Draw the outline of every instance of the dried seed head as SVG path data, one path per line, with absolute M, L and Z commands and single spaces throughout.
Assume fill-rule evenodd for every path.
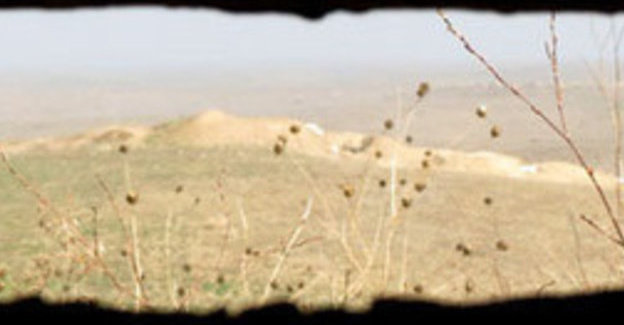
M 405 139 L 406 143 L 410 144 L 414 141 L 413 140 L 412 136 L 408 135 Z
M 287 285 L 287 292 L 289 293 L 293 293 L 294 289 L 291 285 Z
M 71 288 L 68 284 L 64 284 L 62 287 L 62 291 L 65 292 L 69 292 Z
M 128 255 L 128 253 L 126 249 L 122 249 L 120 252 L 120 255 L 123 257 L 127 257 Z
M 253 251 L 252 248 L 248 247 L 245 249 L 245 254 L 248 255 L 252 255 Z
M 196 197 L 194 200 L 194 204 L 197 205 L 201 202 L 201 198 L 200 197 Z
M 589 166 L 586 169 L 586 171 L 589 176 L 593 176 L 594 175 L 594 171 L 593 167 Z
M 486 109 L 485 105 L 481 105 L 479 106 L 478 106 L 475 113 L 480 118 L 485 118 L 487 115 L 487 107 Z
M 191 265 L 188 263 L 184 263 L 182 266 L 182 270 L 187 273 L 190 273 L 192 269 Z
M 353 186 L 346 184 L 347 185 L 342 185 L 342 187 L 343 195 L 347 198 L 351 198 L 354 194 L 355 190 L 354 190 Z
M 298 134 L 301 130 L 300 126 L 295 124 L 291 125 L 289 129 L 292 134 Z
M 430 149 L 426 149 L 428 150 L 425 150 L 424 155 L 427 157 L 431 157 L 433 153 L 432 152 Z
M 428 160 L 426 159 L 424 159 L 421 161 L 421 165 L 423 169 L 428 169 L 430 166 L 430 164 Z
M 386 181 L 385 179 L 381 179 L 380 181 L 379 179 L 379 186 L 383 188 L 384 187 L 386 186 Z
M 474 282 L 473 284 L 472 280 L 468 279 L 469 280 L 466 280 L 464 287 L 465 292 L 468 294 L 472 293 L 474 290 Z
M 418 97 L 421 98 L 425 96 L 430 91 L 430 87 L 428 83 L 426 82 L 421 82 L 418 88 L 417 93 Z
M 407 180 L 403 178 L 399 180 L 400 187 L 401 186 L 405 186 L 407 184 Z
M 391 119 L 387 119 L 384 123 L 384 128 L 387 130 L 389 130 L 393 128 L 394 124 L 392 120 Z
M 426 184 L 424 183 L 417 183 L 414 185 L 414 189 L 418 192 L 420 193 L 421 192 L 425 190 L 426 188 Z
M 378 159 L 382 158 L 383 154 L 382 151 L 378 150 L 376 150 L 374 154 L 375 158 Z
M 496 246 L 497 250 L 502 251 L 507 251 L 509 248 L 506 242 L 502 240 L 498 240 L 496 243 Z
M 491 127 L 490 134 L 492 138 L 496 138 L 500 136 L 501 132 L 501 128 L 495 125 Z
M 217 277 L 216 282 L 219 284 L 223 284 L 225 282 L 225 278 L 223 274 L 219 274 Z
M 183 185 L 178 185 L 177 187 L 176 185 L 175 192 L 179 194 L 180 193 L 184 190 L 184 189 Z
M 139 197 L 138 193 L 135 192 L 131 190 L 126 195 L 126 202 L 131 205 L 134 205 L 138 203 Z
M 298 289 L 300 290 L 304 288 L 305 287 L 305 283 L 302 281 L 300 281 L 297 285 Z
M 287 136 L 279 134 L 277 138 L 279 143 L 282 143 L 284 146 L 288 141 Z
M 483 200 L 484 204 L 489 206 L 490 205 L 494 202 L 493 201 L 491 197 L 485 197 Z
M 178 296 L 180 297 L 184 297 L 186 293 L 186 290 L 182 287 L 178 287 L 177 292 Z
M 270 284 L 270 286 L 273 290 L 277 290 L 279 289 L 279 285 L 276 281 L 272 281 Z
M 280 143 L 276 143 L 273 148 L 273 152 L 277 155 L 280 155 L 284 150 L 284 145 Z
M 405 207 L 406 209 L 410 207 L 412 203 L 412 200 L 409 198 L 403 198 L 401 199 L 401 203 L 404 209 Z
M 455 248 L 456 248 L 457 251 L 461 252 L 464 256 L 468 256 L 471 255 L 472 251 L 464 244 L 462 243 L 458 243 Z
M 413 292 L 417 294 L 420 294 L 424 291 L 422 285 L 418 284 L 417 284 L 413 286 Z
M 124 154 L 128 153 L 129 149 L 127 145 L 123 144 L 122 144 L 118 147 L 118 151 L 123 154 Z

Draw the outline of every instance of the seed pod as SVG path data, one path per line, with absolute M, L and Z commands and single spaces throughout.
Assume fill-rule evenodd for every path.
M 392 120 L 391 119 L 387 119 L 384 123 L 384 128 L 387 130 L 389 130 L 393 128 L 394 124 Z
M 289 129 L 292 134 L 297 134 L 299 133 L 301 129 L 299 125 L 294 124 L 292 125 L 291 125 Z
M 403 198 L 401 199 L 401 203 L 404 209 L 405 207 L 406 209 L 410 207 L 412 203 L 412 200 L 409 198 Z
M 491 128 L 490 133 L 490 134 L 492 138 L 496 138 L 500 136 L 501 132 L 501 128 L 495 125 Z
M 487 107 L 486 109 L 485 105 L 482 105 L 478 106 L 475 112 L 478 117 L 481 118 L 485 118 L 487 115 Z
M 118 151 L 123 154 L 124 154 L 128 153 L 129 149 L 127 145 L 123 144 L 122 144 L 118 147 Z
M 426 82 L 421 82 L 418 88 L 417 92 L 417 96 L 420 98 L 424 97 L 429 92 L 430 88 L 429 84 Z
M 509 248 L 506 242 L 502 240 L 498 240 L 496 243 L 496 246 L 497 250 L 502 251 L 507 251 Z
M 126 195 L 126 200 L 128 204 L 133 205 L 137 204 L 139 199 L 139 194 L 131 190 Z
M 284 148 L 283 144 L 279 143 L 276 143 L 273 148 L 273 152 L 277 155 L 279 155 L 283 152 Z

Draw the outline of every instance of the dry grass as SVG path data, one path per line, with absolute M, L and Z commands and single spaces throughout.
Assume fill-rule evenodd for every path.
M 55 300 L 89 299 L 135 311 L 156 308 L 168 310 L 205 311 L 224 306 L 234 311 L 275 300 L 291 301 L 302 308 L 366 306 L 373 298 L 396 295 L 446 301 L 470 302 L 530 295 L 621 288 L 621 250 L 613 249 L 612 242 L 624 247 L 619 221 L 621 194 L 614 177 L 593 169 L 569 132 L 558 63 L 555 15 L 550 18 L 551 39 L 547 51 L 555 87 L 557 120 L 550 117 L 497 71 L 440 12 L 444 23 L 470 54 L 476 57 L 501 85 L 522 101 L 569 148 L 580 166 L 540 164 L 535 175 L 519 172 L 525 163 L 515 158 L 492 154 L 468 154 L 440 149 L 414 148 L 415 138 L 408 132 L 416 111 L 432 89 L 428 82 L 417 85 L 406 105 L 398 95 L 395 114 L 380 121 L 378 135 L 326 133 L 320 136 L 298 121 L 283 119 L 239 119 L 217 112 L 141 131 L 139 136 L 104 138 L 97 133 L 45 145 L 42 151 L 18 145 L 9 158 L 2 150 L 0 225 L 0 254 L 7 257 L 0 266 L 0 300 L 33 293 Z M 485 105 L 476 108 L 474 119 L 484 120 L 483 131 L 496 141 L 506 137 L 505 128 L 491 118 Z M 621 141 L 616 139 L 616 161 L 618 166 Z M 616 183 L 614 193 L 604 190 L 610 182 Z M 606 214 L 610 228 L 597 221 Z M 614 95 L 614 108 L 617 113 L 617 91 Z M 577 227 L 579 220 L 591 227 Z M 596 240 L 599 235 L 612 241 Z M 589 194 L 593 189 L 599 200 Z

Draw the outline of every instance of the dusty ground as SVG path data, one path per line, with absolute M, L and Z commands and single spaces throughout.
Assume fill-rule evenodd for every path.
M 540 163 L 489 152 L 463 152 L 435 147 L 459 133 L 454 114 L 445 111 L 449 125 L 435 124 L 444 114 L 424 105 L 412 131 L 415 141 L 410 145 L 392 139 L 392 133 L 380 131 L 387 111 L 371 113 L 372 144 L 356 154 L 348 150 L 364 143 L 364 134 L 331 132 L 317 134 L 301 121 L 284 118 L 239 119 L 216 111 L 151 127 L 112 127 L 63 138 L 4 143 L 11 163 L 43 197 L 38 199 L 3 167 L 1 174 L 0 237 L 4 287 L 0 294 L 3 300 L 33 290 L 53 299 L 88 297 L 130 308 L 134 288 L 122 228 L 135 226 L 146 293 L 151 306 L 170 308 L 180 306 L 195 310 L 226 304 L 234 307 L 269 299 L 289 299 L 304 306 L 360 306 L 376 296 L 401 294 L 439 300 L 468 301 L 621 287 L 623 251 L 578 219 L 581 213 L 610 230 L 604 210 L 581 169 L 566 163 Z M 495 108 L 487 121 L 475 118 L 473 108 L 447 106 L 462 113 L 465 147 L 475 140 L 492 151 L 520 151 L 520 134 L 536 139 L 520 157 L 539 157 L 538 162 L 564 153 L 541 147 L 542 129 L 533 123 L 521 132 L 518 120 L 511 124 L 514 112 L 503 116 Z M 591 118 L 579 125 L 581 111 L 570 111 L 571 126 L 595 128 L 581 144 L 601 154 L 608 146 L 592 147 L 598 136 L 603 142 L 607 128 L 594 126 Z M 88 268 L 85 276 L 78 275 L 94 259 L 89 255 L 96 238 L 101 256 L 124 289 L 116 289 L 98 265 Z M 396 193 L 392 202 L 390 159 L 397 152 Z M 502 124 L 502 136 L 494 140 L 489 138 L 489 123 Z M 600 170 L 597 175 L 610 192 L 615 185 L 613 177 Z M 423 132 L 447 135 L 434 141 L 422 146 Z M 488 99 L 491 107 L 503 106 L 502 96 Z M 304 227 L 298 227 L 308 204 L 312 207 Z M 125 201 L 129 192 L 138 193 L 138 201 L 132 205 Z M 274 152 L 280 136 L 286 138 L 283 151 Z M 110 200 L 96 175 L 107 185 L 114 197 Z M 284 255 L 284 248 L 295 233 L 293 248 Z M 87 255 L 82 254 L 79 237 L 86 239 Z M 65 238 L 74 224 L 81 234 Z M 66 249 L 51 234 L 70 241 Z M 129 149 L 125 154 L 118 151 L 122 143 Z M 292 124 L 301 128 L 294 134 L 290 130 Z

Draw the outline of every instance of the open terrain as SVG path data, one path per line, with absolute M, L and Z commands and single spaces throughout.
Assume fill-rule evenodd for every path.
M 383 131 L 383 119 L 367 132 L 341 132 L 322 129 L 305 121 L 287 118 L 240 118 L 215 110 L 150 126 L 117 126 L 96 128 L 77 135 L 2 142 L 11 169 L 0 169 L 0 266 L 4 271 L 0 296 L 4 300 L 35 291 L 50 299 L 88 298 L 126 308 L 136 306 L 137 289 L 145 299 L 140 306 L 202 310 L 224 305 L 234 308 L 275 299 L 288 300 L 303 306 L 365 306 L 374 297 L 401 295 L 444 301 L 472 302 L 513 297 L 621 288 L 623 251 L 578 218 L 583 214 L 609 230 L 609 223 L 599 199 L 582 169 L 562 159 L 550 159 L 547 153 L 534 161 L 493 152 L 451 149 L 406 142 L 391 130 Z M 506 126 L 500 139 L 489 140 L 488 127 L 481 129 L 478 123 L 487 123 L 470 115 L 467 133 L 495 142 L 493 150 L 509 137 Z M 606 167 L 595 174 L 610 194 L 617 182 Z M 392 173 L 392 158 L 396 157 L 396 173 Z

